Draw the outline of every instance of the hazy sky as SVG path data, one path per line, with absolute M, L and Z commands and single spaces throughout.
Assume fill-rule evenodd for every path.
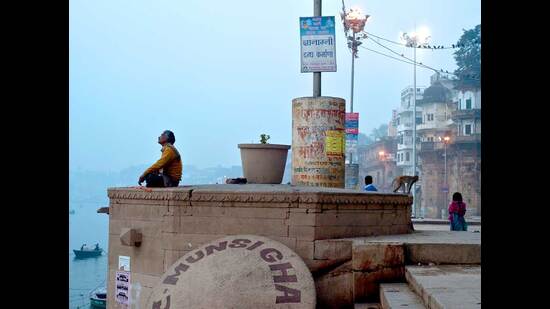
M 296 97 L 312 95 L 312 73 L 300 73 L 299 16 L 313 16 L 313 0 L 241 1 L 207 1 L 71 0 L 69 41 L 70 51 L 70 169 L 117 171 L 129 166 L 154 162 L 160 154 L 156 138 L 166 128 L 174 131 L 184 163 L 204 167 L 220 165 L 241 165 L 237 143 L 257 142 L 261 133 L 271 134 L 271 143 L 291 144 L 291 100 Z M 358 6 L 370 16 L 365 30 L 376 35 L 396 40 L 400 31 L 411 31 L 415 25 L 429 27 L 434 45 L 455 44 L 464 29 L 470 29 L 481 22 L 480 0 L 394 0 L 346 1 L 346 7 Z M 412 83 L 413 67 L 360 48 L 355 67 L 354 111 L 360 113 L 360 132 L 369 133 L 371 129 L 390 120 L 392 110 L 399 105 L 400 91 Z M 349 109 L 351 59 L 340 22 L 341 0 L 324 0 L 323 16 L 337 16 L 336 36 L 337 72 L 322 74 L 322 95 L 345 98 Z M 433 67 L 454 70 L 456 66 L 450 50 L 418 50 L 418 61 Z M 419 68 L 417 72 L 417 85 L 428 85 L 431 71 Z M 380 41 L 397 51 L 411 57 L 413 50 Z M 363 46 L 389 53 L 372 42 L 366 41 Z

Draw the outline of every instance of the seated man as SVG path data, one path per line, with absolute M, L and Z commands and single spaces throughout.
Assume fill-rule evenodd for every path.
M 140 186 L 143 181 L 146 181 L 146 187 L 177 187 L 181 179 L 182 171 L 182 164 L 180 155 L 176 148 L 172 145 L 175 143 L 175 137 L 173 132 L 166 130 L 158 138 L 158 143 L 162 145 L 161 153 L 162 152 L 161 158 L 144 172 L 140 177 L 138 183 Z
M 367 191 L 378 191 L 376 187 L 373 185 L 373 181 L 372 176 L 368 175 L 366 176 L 365 177 L 365 185 L 364 190 Z

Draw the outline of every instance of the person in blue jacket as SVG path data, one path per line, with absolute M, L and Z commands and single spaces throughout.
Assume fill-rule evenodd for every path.
M 378 191 L 376 187 L 372 184 L 373 182 L 372 176 L 368 175 L 366 176 L 365 177 L 365 185 L 364 190 L 367 191 Z

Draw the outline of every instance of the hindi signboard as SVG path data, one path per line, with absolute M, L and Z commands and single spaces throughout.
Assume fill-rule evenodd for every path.
M 334 16 L 318 16 L 314 17 L 300 17 L 301 61 L 301 73 L 316 72 L 336 72 L 335 27 L 335 21 Z

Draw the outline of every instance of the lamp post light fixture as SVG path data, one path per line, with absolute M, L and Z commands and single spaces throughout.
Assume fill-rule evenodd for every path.
M 416 30 L 410 34 L 406 33 L 402 33 L 400 36 L 402 41 L 404 41 L 408 47 L 413 47 L 414 70 L 413 73 L 413 152 L 412 156 L 413 166 L 413 176 L 417 176 L 417 161 L 416 138 L 416 97 L 417 93 L 416 80 L 416 50 L 419 45 L 425 45 L 430 37 L 428 28 L 424 27 L 420 27 L 420 28 L 417 32 Z M 413 199 L 413 212 L 416 218 L 418 216 L 417 204 L 416 197 L 416 182 L 412 187 Z
M 350 107 L 350 112 L 354 113 L 353 112 L 353 105 L 354 83 L 354 59 L 357 58 L 358 47 L 362 44 L 361 40 L 367 37 L 364 35 L 360 36 L 356 36 L 356 34 L 363 31 L 368 18 L 371 16 L 369 15 L 364 15 L 359 8 L 353 8 L 346 12 L 343 0 L 342 2 L 343 6 L 341 16 L 342 22 L 343 20 L 344 31 L 346 35 L 348 48 L 351 50 L 352 56 L 351 84 Z M 352 34 L 350 37 L 349 33 L 351 29 Z
M 348 11 L 347 12 L 345 8 L 344 1 L 342 0 L 342 11 L 340 15 L 343 22 L 344 31 L 347 39 L 347 45 L 351 52 L 352 58 L 351 77 L 350 112 L 353 113 L 354 82 L 354 59 L 357 58 L 358 47 L 362 44 L 361 40 L 367 37 L 364 35 L 356 36 L 356 34 L 363 31 L 368 18 L 371 16 L 369 15 L 364 15 L 359 8 L 353 8 Z M 354 162 L 352 153 L 350 153 L 349 163 L 353 164 Z M 351 37 L 349 34 L 350 30 L 352 33 Z

